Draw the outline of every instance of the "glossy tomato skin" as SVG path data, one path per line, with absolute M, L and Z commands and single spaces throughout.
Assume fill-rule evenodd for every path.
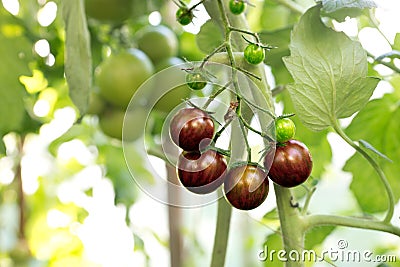
M 280 145 L 277 146 L 276 149 L 272 164 L 270 168 L 268 176 L 275 183 L 284 187 L 293 187 L 301 184 L 305 182 L 310 175 L 312 170 L 312 158 L 310 153 L 308 149 L 302 142 L 295 140 L 290 140 Z M 264 164 L 265 166 L 272 157 L 268 154 L 265 158 Z
M 230 204 L 234 207 L 241 210 L 250 210 L 256 208 L 262 204 L 267 197 L 269 190 L 269 181 L 265 172 L 259 167 L 252 165 L 243 165 L 241 166 L 235 167 L 228 171 L 225 180 L 224 185 L 224 189 L 225 195 Z
M 198 151 L 202 148 L 206 147 L 211 143 L 214 132 L 214 124 L 212 120 L 207 113 L 197 108 L 185 108 L 178 111 L 174 116 L 171 121 L 170 126 L 170 135 L 173 142 L 181 148 L 186 151 Z
M 182 185 L 186 187 L 191 192 L 199 194 L 205 194 L 213 192 L 223 183 L 227 166 L 225 159 L 221 154 L 212 150 L 207 150 L 206 152 L 202 153 L 194 151 L 190 152 L 183 151 L 179 157 L 177 167 L 179 180 L 181 181 Z
M 265 53 L 264 48 L 256 44 L 248 44 L 245 49 L 244 52 L 244 57 L 247 62 L 255 65 L 261 63 L 265 58 Z

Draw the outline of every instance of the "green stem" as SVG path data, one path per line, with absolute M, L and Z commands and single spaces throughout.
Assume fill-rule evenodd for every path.
M 247 162 L 251 162 L 251 148 L 248 142 L 247 137 L 247 132 L 244 125 L 243 120 L 240 120 L 239 118 L 239 122 L 240 128 L 243 136 L 243 140 L 244 139 L 247 152 Z
M 224 86 L 220 88 L 211 95 L 208 98 L 206 102 L 203 106 L 203 109 L 207 109 L 208 107 L 217 96 L 227 89 L 230 84 L 230 82 Z
M 216 230 L 214 238 L 214 244 L 211 263 L 210 267 L 223 267 L 225 264 L 226 251 L 228 243 L 228 238 L 230 226 L 230 222 L 232 210 L 232 208 L 223 197 L 218 200 L 218 208 L 217 223 Z
M 301 213 L 302 215 L 306 215 L 307 211 L 308 213 L 308 208 L 312 197 L 316 190 L 316 187 L 314 187 L 312 188 L 307 193 L 307 197 L 303 208 Z
M 292 197 L 290 189 L 281 187 L 281 186 L 274 184 L 278 212 L 279 216 L 283 242 L 285 251 L 289 254 L 292 251 L 297 251 L 301 255 L 304 248 L 304 223 L 301 217 L 297 208 L 292 207 L 291 202 Z M 288 267 L 300 267 L 304 264 L 300 261 L 291 261 L 288 259 L 285 266 Z
M 396 235 L 400 237 L 400 228 L 392 225 L 389 223 L 381 221 L 361 218 L 330 215 L 310 215 L 304 217 L 304 224 L 306 231 L 314 227 L 328 225 L 336 225 L 357 228 L 363 229 L 367 229 L 381 231 L 389 233 Z
M 388 204 L 388 210 L 383 222 L 389 223 L 393 217 L 395 204 L 394 195 L 390 185 L 384 173 L 378 163 L 365 151 L 346 135 L 340 126 L 338 121 L 336 120 L 334 125 L 334 129 L 340 137 L 344 140 L 359 153 L 366 159 L 375 170 L 376 171 L 384 186 L 387 193 L 389 203 Z

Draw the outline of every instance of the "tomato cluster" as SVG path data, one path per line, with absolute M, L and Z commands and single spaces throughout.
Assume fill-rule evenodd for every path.
M 310 175 L 312 168 L 312 158 L 306 146 L 299 141 L 293 139 L 295 130 L 294 122 L 289 118 L 277 118 L 276 123 L 276 129 L 277 138 L 276 149 L 266 154 L 264 161 L 264 168 L 255 163 L 249 162 L 239 162 L 234 164 L 228 169 L 224 155 L 208 147 L 212 144 L 214 132 L 214 124 L 208 113 L 198 108 L 185 108 L 178 111 L 171 120 L 169 131 L 172 141 L 183 150 L 179 157 L 177 165 L 177 172 L 181 184 L 193 193 L 202 194 L 211 193 L 223 184 L 226 200 L 234 207 L 241 210 L 250 210 L 256 208 L 262 204 L 268 196 L 270 179 L 277 184 L 284 187 L 294 187 L 304 182 Z M 264 171 L 269 169 L 268 173 Z

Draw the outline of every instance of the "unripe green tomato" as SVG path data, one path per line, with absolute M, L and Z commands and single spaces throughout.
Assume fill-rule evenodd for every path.
M 145 53 L 137 49 L 129 49 L 129 51 L 125 51 L 115 55 L 112 55 L 108 58 L 104 60 L 96 70 L 95 76 L 96 82 L 100 90 L 99 91 L 100 95 L 107 101 L 114 105 L 124 109 L 128 106 L 131 98 L 144 81 L 148 79 L 153 74 L 154 68 L 152 62 Z
M 232 14 L 238 15 L 242 13 L 245 9 L 245 4 L 243 0 L 230 0 L 229 5 L 230 10 Z
M 244 55 L 245 59 L 248 63 L 256 65 L 257 64 L 261 63 L 265 58 L 265 53 L 264 48 L 256 44 L 248 44 L 244 51 Z
M 189 8 L 184 6 L 179 8 L 176 13 L 176 18 L 179 23 L 184 26 L 185 26 L 191 23 L 194 17 L 193 13 Z
M 102 22 L 119 23 L 127 19 L 132 15 L 133 11 L 133 0 L 85 0 L 85 8 L 86 14 L 90 17 Z
M 195 73 L 188 73 L 186 76 L 186 82 L 189 88 L 193 89 L 194 90 L 200 90 L 204 88 L 207 84 L 207 80 L 202 73 L 198 72 L 193 72 Z
M 276 139 L 278 143 L 284 143 L 290 140 L 294 137 L 296 129 L 294 122 L 289 118 L 280 118 L 275 122 L 276 134 Z
M 148 25 L 138 31 L 136 34 L 138 36 L 137 40 L 138 48 L 144 52 L 145 52 L 148 57 L 155 63 L 167 58 L 169 58 L 177 55 L 178 51 L 178 40 L 176 35 L 171 29 L 166 26 L 162 25 L 154 26 Z
M 105 102 L 98 93 L 92 91 L 90 94 L 88 108 L 86 113 L 88 114 L 95 115 L 99 115 L 104 110 L 105 106 Z
M 116 107 L 108 107 L 99 117 L 99 124 L 100 128 L 107 136 L 121 140 L 132 141 L 137 140 L 144 132 L 144 127 L 147 115 L 144 109 L 140 108 L 134 109 L 131 111 L 126 112 Z

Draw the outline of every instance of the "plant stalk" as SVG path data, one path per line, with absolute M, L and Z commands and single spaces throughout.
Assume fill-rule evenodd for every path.
M 274 184 L 277 206 L 280 222 L 280 226 L 281 230 L 284 249 L 286 251 L 286 255 L 290 255 L 290 251 L 297 251 L 301 255 L 304 248 L 304 231 L 305 233 L 304 224 L 302 218 L 299 213 L 298 208 L 292 207 L 291 203 L 292 197 L 290 189 L 281 187 L 281 186 Z M 287 267 L 299 267 L 304 266 L 304 263 L 300 261 L 291 261 L 289 257 L 285 265 Z
M 209 267 L 223 267 L 225 264 L 226 252 L 228 243 L 228 239 L 229 233 L 232 208 L 228 202 L 223 197 L 218 200 L 218 210 L 216 230 L 214 238 L 214 244 L 211 263 Z

